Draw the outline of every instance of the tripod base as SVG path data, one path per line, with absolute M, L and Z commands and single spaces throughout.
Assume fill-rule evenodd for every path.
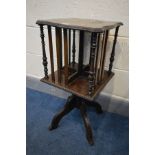
M 63 109 L 55 115 L 49 127 L 49 130 L 52 130 L 57 128 L 59 123 L 62 118 L 72 110 L 75 108 L 78 108 L 80 110 L 83 121 L 85 126 L 86 132 L 86 137 L 88 141 L 89 144 L 92 145 L 94 144 L 92 129 L 86 112 L 86 105 L 92 106 L 96 108 L 96 112 L 98 113 L 102 113 L 103 112 L 101 106 L 96 102 L 92 102 L 85 100 L 82 98 L 72 95 L 73 96 L 69 96 L 65 105 Z

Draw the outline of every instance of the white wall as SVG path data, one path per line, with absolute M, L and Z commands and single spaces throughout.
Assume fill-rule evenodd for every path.
M 26 52 L 27 60 L 27 75 L 34 76 L 39 78 L 43 76 L 42 58 L 41 51 L 41 45 L 39 28 L 35 23 L 37 19 L 61 18 L 73 17 L 82 18 L 89 18 L 103 20 L 120 21 L 125 24 L 121 27 L 120 27 L 117 45 L 116 46 L 116 53 L 114 67 L 115 76 L 106 87 L 103 91 L 103 93 L 107 93 L 110 95 L 114 95 L 128 100 L 128 91 L 129 87 L 128 84 L 129 78 L 128 80 L 129 74 L 128 70 L 129 64 L 128 66 L 129 61 L 128 32 L 128 0 L 55 0 L 27 0 L 27 24 L 26 28 L 27 36 L 27 54 Z M 110 49 L 112 41 L 112 35 L 108 41 L 108 52 L 107 56 L 110 55 L 111 50 Z M 105 63 L 108 65 L 108 62 Z

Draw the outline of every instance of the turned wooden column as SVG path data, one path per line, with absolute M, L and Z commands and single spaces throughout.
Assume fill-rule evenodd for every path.
M 42 46 L 42 52 L 43 58 L 41 59 L 43 59 L 44 73 L 46 79 L 48 79 L 48 70 L 47 66 L 48 64 L 46 55 L 45 46 L 44 36 L 44 32 L 43 25 L 40 25 L 40 34 Z
M 119 26 L 117 27 L 116 27 L 114 39 L 113 44 L 112 50 L 111 54 L 109 67 L 108 74 L 111 74 L 112 69 L 114 60 L 115 52 L 115 48 L 117 40 L 118 30 L 119 30 Z
M 97 33 L 95 33 L 93 32 L 91 36 L 91 43 L 90 58 L 90 65 L 89 78 L 88 76 L 89 80 L 89 92 L 88 92 L 90 96 L 94 91 L 95 85 L 95 74 L 94 70 L 95 72 L 94 65 L 95 56 L 95 52 L 97 45 Z
M 72 60 L 74 66 L 75 64 L 75 55 L 76 51 L 75 40 L 75 30 L 73 30 L 73 37 L 72 50 Z

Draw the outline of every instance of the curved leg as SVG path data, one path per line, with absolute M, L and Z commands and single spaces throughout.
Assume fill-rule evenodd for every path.
M 55 115 L 49 127 L 49 130 L 56 129 L 57 128 L 60 121 L 63 117 L 67 114 L 75 107 L 73 101 L 75 101 L 74 96 L 69 96 L 65 105 L 63 109 Z
M 89 143 L 89 144 L 93 145 L 94 144 L 93 135 L 90 123 L 86 113 L 86 109 L 85 104 L 86 103 L 82 102 L 80 107 L 80 111 L 83 119 L 86 130 L 86 136 Z

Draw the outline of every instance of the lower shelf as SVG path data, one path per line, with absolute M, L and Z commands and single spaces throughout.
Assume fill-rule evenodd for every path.
M 104 71 L 104 77 L 102 83 L 101 83 L 98 85 L 96 87 L 93 94 L 90 97 L 88 93 L 88 87 L 89 89 L 88 84 L 89 84 L 88 77 L 84 76 L 80 76 L 72 82 L 67 85 L 65 85 L 64 79 L 64 75 L 60 76 L 62 77 L 61 79 L 61 83 L 60 83 L 57 81 L 52 81 L 51 75 L 50 74 L 48 79 L 44 78 L 41 79 L 41 81 L 54 86 L 62 89 L 78 96 L 86 99 L 91 101 L 94 100 L 94 99 L 97 95 L 106 85 L 111 79 L 114 75 L 113 71 L 109 76 L 107 71 Z M 54 73 L 57 74 L 57 72 Z

